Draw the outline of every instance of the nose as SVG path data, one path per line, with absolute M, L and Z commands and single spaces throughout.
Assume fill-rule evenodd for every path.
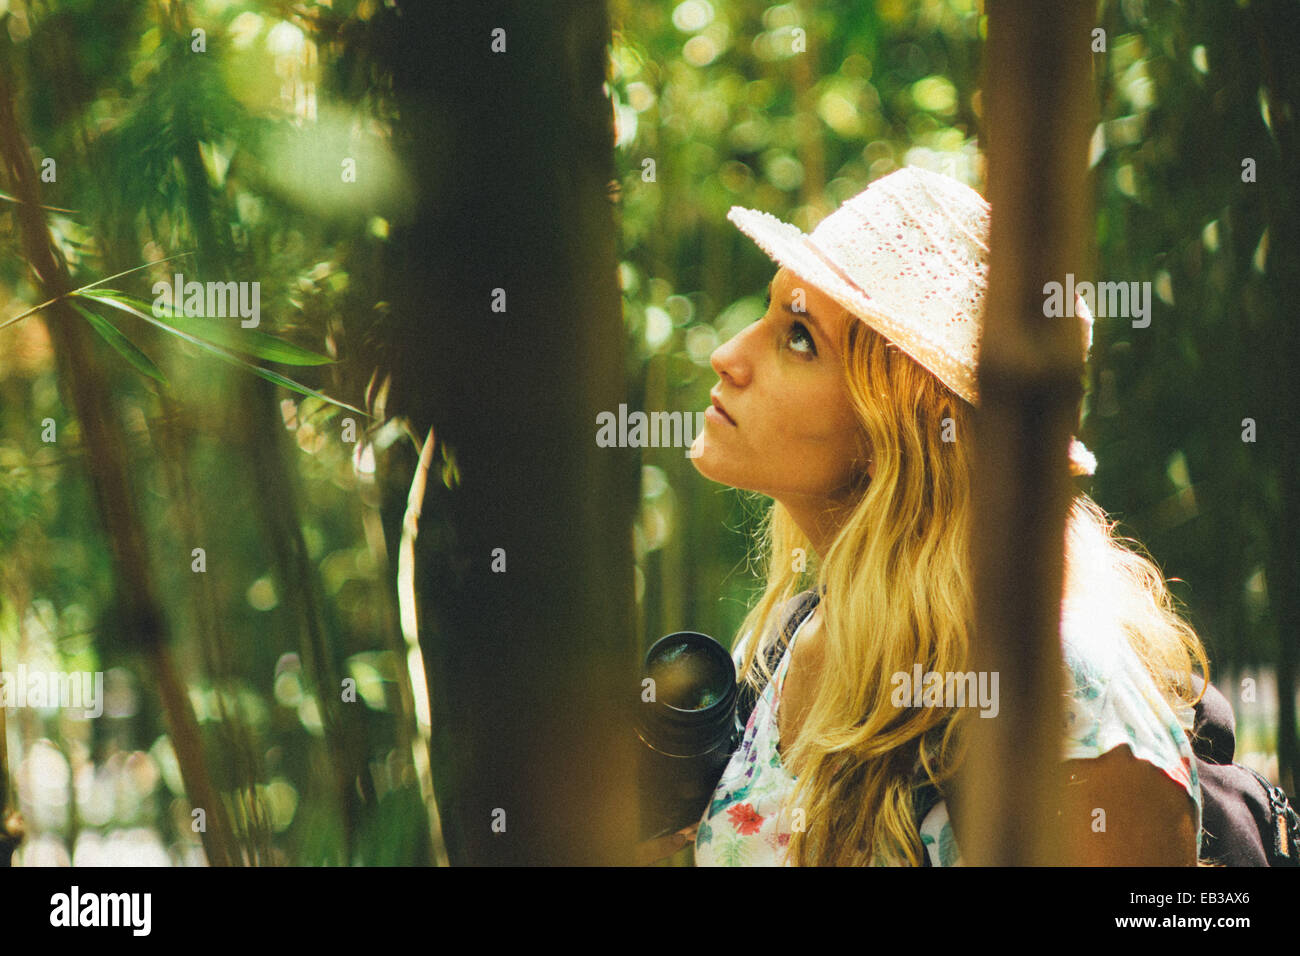
M 749 364 L 744 354 L 744 344 L 746 340 L 746 333 L 757 325 L 755 324 L 738 332 L 729 340 L 716 348 L 711 354 L 710 361 L 712 367 L 719 377 L 738 387 L 743 386 L 749 377 Z

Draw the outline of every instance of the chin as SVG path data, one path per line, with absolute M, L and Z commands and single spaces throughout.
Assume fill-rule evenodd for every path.
M 699 448 L 699 454 L 689 458 L 696 471 L 706 478 L 712 479 L 711 469 L 709 459 L 711 458 L 710 449 L 706 442 Z
M 708 480 L 719 481 L 716 458 L 717 452 L 705 439 L 699 446 L 699 454 L 689 459 L 697 472 Z
M 713 458 L 713 453 L 706 448 L 700 456 L 691 460 L 696 470 L 702 477 L 719 484 L 740 490 L 747 490 L 742 476 L 730 474 L 727 469 L 717 467 L 717 463 Z

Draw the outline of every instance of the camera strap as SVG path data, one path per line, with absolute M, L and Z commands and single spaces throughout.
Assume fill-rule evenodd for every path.
M 799 593 L 785 605 L 792 609 L 787 613 L 777 638 L 768 648 L 765 655 L 768 673 L 773 674 L 780 663 L 790 640 L 798 628 L 817 606 L 821 596 L 821 591 L 810 589 Z M 766 688 L 767 681 L 760 678 L 760 684 L 755 688 L 747 682 L 741 683 L 738 690 L 736 713 L 736 722 L 739 733 L 743 734 L 758 699 Z

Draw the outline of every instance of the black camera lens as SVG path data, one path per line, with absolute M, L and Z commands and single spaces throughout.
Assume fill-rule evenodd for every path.
M 635 725 L 642 743 L 639 781 L 642 798 L 642 831 L 647 838 L 685 828 L 699 820 L 736 745 L 734 719 L 737 691 L 734 663 L 728 651 L 712 637 L 694 632 L 676 632 L 658 640 L 646 654 Z

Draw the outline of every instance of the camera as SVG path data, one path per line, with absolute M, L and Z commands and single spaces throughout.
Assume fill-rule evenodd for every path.
M 651 839 L 686 828 L 699 821 L 739 740 L 735 719 L 737 692 L 736 670 L 730 653 L 711 636 L 686 630 L 667 635 L 654 643 L 645 655 L 639 700 L 635 707 L 633 724 L 640 743 L 638 765 L 638 788 L 641 799 L 641 839 Z

